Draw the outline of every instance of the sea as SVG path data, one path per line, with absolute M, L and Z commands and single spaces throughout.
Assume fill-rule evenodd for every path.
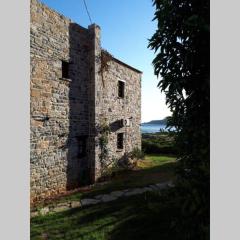
M 141 133 L 155 133 L 160 131 L 160 129 L 165 130 L 166 130 L 166 125 L 162 124 L 142 124 L 141 127 Z

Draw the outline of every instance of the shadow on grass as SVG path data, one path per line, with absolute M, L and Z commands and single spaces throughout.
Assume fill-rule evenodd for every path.
M 171 233 L 170 226 L 171 218 L 173 210 L 160 205 L 159 202 L 159 196 L 152 193 L 147 193 L 138 196 L 120 200 L 111 203 L 101 204 L 81 209 L 76 209 L 65 212 L 43 217 L 38 217 L 31 220 L 31 239 L 43 239 L 41 236 L 48 236 L 44 239 L 64 239 L 101 240 L 114 240 L 155 239 L 178 239 Z
M 161 165 L 143 169 L 134 171 L 130 170 L 129 171 L 125 170 L 117 173 L 116 174 L 112 180 L 112 181 L 107 184 L 100 187 L 97 187 L 90 192 L 84 194 L 84 197 L 90 197 L 98 194 L 109 193 L 112 191 L 116 190 L 120 190 L 128 188 L 143 187 L 147 186 L 147 185 L 159 183 L 169 181 L 174 179 L 174 174 L 176 163 L 177 162 L 169 162 Z
M 171 162 L 162 162 L 162 165 L 158 165 L 153 167 L 147 167 L 143 169 L 139 170 L 126 170 L 115 173 L 115 174 L 111 181 L 103 185 L 97 185 L 93 188 L 88 190 L 76 192 L 69 195 L 64 196 L 57 199 L 54 199 L 38 204 L 38 207 L 49 206 L 53 205 L 57 203 L 69 201 L 78 201 L 84 198 L 89 198 L 99 194 L 106 194 L 116 190 L 121 190 L 129 188 L 142 187 L 152 184 L 164 182 L 174 179 L 174 171 L 176 163 L 175 160 Z
M 172 218 L 175 213 L 175 209 L 164 206 L 160 203 L 160 194 L 148 192 L 134 197 L 122 198 L 118 200 L 104 204 L 100 204 L 83 208 L 77 208 L 63 212 L 31 219 L 31 240 L 44 239 L 71 239 L 94 240 L 129 240 L 140 239 L 149 240 L 162 239 L 166 240 L 171 239 L 178 239 L 170 229 Z M 148 167 L 140 170 L 119 172 L 110 183 L 99 188 L 97 188 L 88 193 L 84 193 L 81 197 L 85 198 L 100 194 L 122 189 L 145 186 L 156 183 L 168 181 L 174 179 L 174 169 L 177 162 L 168 162 L 152 167 Z M 76 199 L 78 195 L 71 196 Z

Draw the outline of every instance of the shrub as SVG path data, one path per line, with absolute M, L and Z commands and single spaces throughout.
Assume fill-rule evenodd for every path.
M 143 151 L 138 148 L 134 148 L 132 152 L 130 153 L 130 157 L 133 158 L 140 159 L 144 159 L 145 157 L 145 153 Z
M 143 134 L 142 137 L 142 147 L 143 151 L 147 154 L 176 154 L 176 150 L 174 144 L 174 139 L 172 134 L 168 133 L 160 133 L 156 134 Z

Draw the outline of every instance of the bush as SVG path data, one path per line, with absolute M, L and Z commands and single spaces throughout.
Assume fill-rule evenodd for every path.
M 147 154 L 176 154 L 176 150 L 174 144 L 174 139 L 172 135 L 167 133 L 157 133 L 153 134 L 143 134 L 142 137 L 142 147 L 143 151 Z
M 144 159 L 145 157 L 145 153 L 143 151 L 138 148 L 134 148 L 132 152 L 130 153 L 130 157 L 133 158 L 140 159 Z

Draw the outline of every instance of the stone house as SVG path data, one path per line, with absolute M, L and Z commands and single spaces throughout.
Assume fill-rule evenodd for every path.
M 141 114 L 141 76 L 142 72 L 113 57 L 101 48 L 100 35 L 100 27 L 94 24 L 90 25 L 87 29 L 82 27 L 36 0 L 31 0 L 30 49 L 31 78 L 30 89 L 30 110 L 31 132 L 30 140 L 31 146 L 30 161 L 31 203 L 63 193 L 69 190 L 94 183 L 113 162 L 125 159 L 134 148 L 141 148 L 141 136 L 140 132 Z

